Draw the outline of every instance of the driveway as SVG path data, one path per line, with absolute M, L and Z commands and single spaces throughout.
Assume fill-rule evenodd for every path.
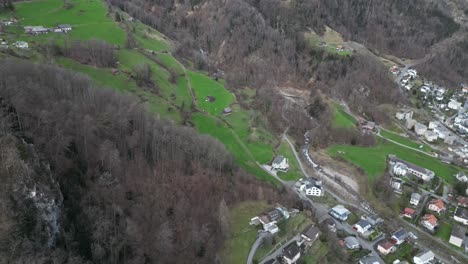
M 248 264 L 252 264 L 253 258 L 259 246 L 261 246 L 263 239 L 272 235 L 267 232 L 261 231 L 258 234 L 257 238 L 253 245 L 252 246 L 248 256 L 247 263 Z

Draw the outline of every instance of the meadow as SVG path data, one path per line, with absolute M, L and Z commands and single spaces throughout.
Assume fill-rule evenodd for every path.
M 352 116 L 345 111 L 343 107 L 339 104 L 334 102 L 333 104 L 332 102 L 333 110 L 333 118 L 332 122 L 333 126 L 337 127 L 352 128 L 356 127 L 357 120 Z
M 451 183 L 454 181 L 454 176 L 459 170 L 457 167 L 443 163 L 436 158 L 405 148 L 393 143 L 379 139 L 374 147 L 365 147 L 346 145 L 334 145 L 328 148 L 328 154 L 335 157 L 339 156 L 349 161 L 358 167 L 362 168 L 366 173 L 370 182 L 371 182 L 384 173 L 387 167 L 387 157 L 390 153 L 398 157 L 407 161 L 434 171 L 436 175 L 444 179 L 446 182 Z

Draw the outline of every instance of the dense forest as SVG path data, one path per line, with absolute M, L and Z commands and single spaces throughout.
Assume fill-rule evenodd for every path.
M 55 67 L 3 59 L 0 63 L 0 178 L 2 182 L 0 196 L 0 263 L 133 263 L 220 263 L 217 254 L 229 230 L 229 207 L 240 201 L 261 199 L 273 203 L 279 201 L 279 192 L 265 183 L 259 183 L 236 166 L 231 156 L 220 142 L 206 136 L 197 135 L 194 130 L 154 118 L 136 98 L 116 94 L 110 90 L 94 88 L 86 77 Z M 282 194 L 282 203 L 294 202 L 291 196 Z

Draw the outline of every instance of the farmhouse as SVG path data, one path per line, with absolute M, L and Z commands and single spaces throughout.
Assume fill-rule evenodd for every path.
M 382 240 L 382 241 L 378 243 L 377 250 L 383 255 L 387 255 L 393 251 L 394 251 L 394 247 L 392 243 L 388 240 Z
M 434 231 L 435 228 L 438 224 L 438 219 L 432 214 L 427 214 L 422 217 L 421 224 L 426 228 L 431 231 Z
M 296 242 L 292 242 L 292 243 L 285 247 L 282 252 L 283 254 L 283 258 L 285 262 L 285 263 L 289 264 L 296 263 L 296 262 L 300 257 L 301 256 L 300 252 L 300 248 L 298 247 Z
M 71 25 L 67 24 L 60 24 L 56 27 L 62 30 L 62 32 L 67 33 L 67 32 L 72 30 L 72 29 Z
M 429 250 L 430 251 L 425 251 L 413 257 L 413 262 L 416 264 L 425 264 L 429 263 L 433 260 L 435 256 L 433 252 Z
M 222 112 L 223 115 L 228 115 L 232 114 L 232 109 L 229 107 L 225 108 L 224 108 Z
M 456 225 L 452 228 L 452 232 L 449 241 L 449 243 L 458 247 L 461 247 L 463 242 L 465 239 L 466 235 L 466 231 L 464 227 L 457 225 Z
M 305 229 L 301 234 L 301 238 L 310 244 L 312 244 L 319 236 L 320 232 L 318 228 L 314 226 L 310 225 L 309 226 L 305 228 Z
M 26 26 L 24 27 L 25 33 L 34 35 L 45 34 L 49 32 L 49 29 L 45 28 L 42 26 Z
M 459 206 L 459 207 L 456 208 L 454 215 L 454 220 L 461 223 L 465 225 L 468 225 L 468 209 L 464 208 Z
M 407 172 L 425 181 L 428 181 L 432 180 L 435 175 L 435 173 L 434 172 L 416 165 L 403 160 L 398 158 L 394 155 L 389 155 L 389 161 L 390 165 L 394 165 L 397 163 L 402 163 L 406 165 L 407 167 Z
M 346 221 L 351 212 L 342 205 L 337 205 L 330 210 L 329 214 L 335 218 L 336 219 L 342 221 Z
M 321 181 L 318 180 L 312 177 L 310 177 L 305 180 L 302 183 L 300 187 L 300 190 L 305 192 L 307 194 L 305 195 L 314 196 L 321 196 L 324 194 Z
M 417 206 L 418 205 L 421 198 L 421 195 L 418 193 L 412 193 L 411 196 L 410 200 L 410 204 L 415 205 L 413 206 Z
M 446 208 L 442 199 L 433 199 L 429 202 L 428 209 L 435 212 L 436 212 L 440 214 L 441 212 L 445 211 Z
M 371 223 L 366 220 L 362 219 L 357 222 L 357 223 L 353 225 L 353 230 L 354 228 L 357 232 L 362 234 L 366 232 L 367 231 L 369 231 L 372 227 Z
M 408 234 L 405 230 L 405 229 L 402 228 L 393 233 L 391 238 L 393 242 L 397 245 L 398 245 L 402 244 L 405 240 L 407 238 Z
M 15 41 L 17 42 L 13 43 L 13 46 L 18 47 L 16 48 L 27 49 L 28 47 L 28 43 L 24 41 Z
M 287 172 L 289 168 L 289 164 L 288 159 L 282 156 L 276 156 L 272 163 L 272 169 L 280 171 Z

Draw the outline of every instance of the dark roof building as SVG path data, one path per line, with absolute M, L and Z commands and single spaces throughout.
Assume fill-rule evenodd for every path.
M 300 257 L 300 248 L 297 246 L 296 242 L 292 242 L 292 243 L 285 247 L 282 252 L 284 260 L 288 263 L 295 263 Z
M 305 240 L 312 243 L 313 242 L 317 239 L 320 233 L 319 229 L 317 227 L 310 225 L 309 226 L 305 228 L 305 230 L 301 233 L 301 237 Z

